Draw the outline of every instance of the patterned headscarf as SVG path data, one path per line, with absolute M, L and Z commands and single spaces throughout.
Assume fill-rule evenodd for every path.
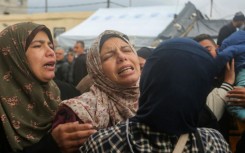
M 156 131 L 161 132 L 178 135 L 185 133 L 193 132 L 196 130 L 198 119 L 198 114 L 205 104 L 207 95 L 210 91 L 216 68 L 214 60 L 210 54 L 201 46 L 196 42 L 190 39 L 184 38 L 178 38 L 176 39 L 169 40 L 159 45 L 153 52 L 146 62 L 141 76 L 140 85 L 139 109 L 136 114 L 137 115 L 131 119 L 146 124 Z
M 60 101 L 60 96 L 59 91 L 55 83 L 51 81 L 45 83 L 38 80 L 31 71 L 25 54 L 28 47 L 35 36 L 40 31 L 46 32 L 51 42 L 52 42 L 52 37 L 48 28 L 43 25 L 27 22 L 23 23 L 19 23 L 8 27 L 0 33 L 0 113 L 1 121 L 9 143 L 14 151 L 23 149 L 24 147 L 29 146 L 39 141 L 50 128 L 53 117 Z
M 89 92 L 85 93 L 78 97 L 61 102 L 66 105 L 72 109 L 81 120 L 85 123 L 92 123 L 95 127 L 100 128 L 104 128 L 109 126 L 114 125 L 121 121 L 123 121 L 130 117 L 134 116 L 138 107 L 139 88 L 137 82 L 137 85 L 130 87 L 124 87 L 114 83 L 106 76 L 102 70 L 102 66 L 100 56 L 100 49 L 101 43 L 105 42 L 105 36 L 113 37 L 117 37 L 123 40 L 130 45 L 136 55 L 136 52 L 134 48 L 127 38 L 127 36 L 122 33 L 115 31 L 111 30 L 107 30 L 98 36 L 98 37 L 92 45 L 87 55 L 87 65 L 88 73 L 94 81 L 94 85 L 91 87 Z

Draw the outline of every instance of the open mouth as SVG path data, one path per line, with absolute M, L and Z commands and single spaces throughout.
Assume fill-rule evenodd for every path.
M 128 67 L 123 67 L 123 68 L 119 70 L 118 74 L 124 73 L 129 71 L 133 71 L 135 69 L 131 66 L 126 66 Z
M 55 66 L 55 62 L 50 62 L 48 63 L 47 63 L 43 66 L 46 68 L 54 68 Z

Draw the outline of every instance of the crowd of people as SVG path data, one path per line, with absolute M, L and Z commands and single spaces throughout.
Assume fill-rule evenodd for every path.
M 241 121 L 245 121 L 245 90 L 244 86 L 245 40 L 245 31 L 236 29 L 228 35 L 224 25 L 220 31 L 217 44 L 212 37 L 207 34 L 201 34 L 193 38 L 175 38 L 165 41 L 154 47 L 146 46 L 136 49 L 126 34 L 113 30 L 106 30 L 99 35 L 87 50 L 82 39 L 75 42 L 73 48 L 67 50 L 59 46 L 54 46 L 53 39 L 50 31 L 45 25 L 28 22 L 23 22 L 9 26 L 0 33 L 0 118 L 0 152 L 9 153 L 45 153 L 108 152 L 148 152 L 172 152 L 176 153 L 185 152 L 200 152 L 230 153 L 231 149 L 229 137 L 230 123 L 233 117 Z M 242 27 L 245 23 L 245 18 L 242 12 L 237 12 L 229 26 Z M 236 153 L 245 153 L 245 133 L 244 131 L 236 147 Z

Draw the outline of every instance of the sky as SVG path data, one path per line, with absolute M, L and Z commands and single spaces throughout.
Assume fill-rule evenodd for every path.
M 100 8 L 108 8 L 108 1 L 110 1 L 109 6 L 114 8 L 115 7 L 140 7 L 166 5 L 172 5 L 176 6 L 176 10 L 183 5 L 189 1 L 187 0 L 29 0 L 28 3 L 29 8 L 28 12 L 31 13 L 57 12 L 74 11 L 94 11 Z M 245 14 L 245 0 L 189 0 L 191 2 L 196 6 L 198 10 L 199 10 L 210 19 L 232 19 L 232 18 L 236 12 L 241 11 Z M 213 5 L 211 6 L 211 1 Z

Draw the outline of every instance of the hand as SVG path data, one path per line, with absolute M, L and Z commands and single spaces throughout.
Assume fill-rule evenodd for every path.
M 245 88 L 241 87 L 234 87 L 234 89 L 228 92 L 227 97 L 229 98 L 229 102 L 232 102 L 233 105 L 242 106 L 244 107 L 245 105 Z
M 78 122 L 74 122 L 72 123 L 67 123 L 58 125 L 51 133 L 51 134 L 58 145 L 60 149 L 63 153 L 71 153 L 77 151 L 82 144 L 86 141 L 89 136 L 97 131 L 92 128 L 94 127 L 90 124 L 79 124 Z
M 232 85 L 234 84 L 235 80 L 235 74 L 234 63 L 234 59 L 232 59 L 230 64 L 230 62 L 227 62 L 226 67 L 224 79 L 224 82 L 228 83 Z

